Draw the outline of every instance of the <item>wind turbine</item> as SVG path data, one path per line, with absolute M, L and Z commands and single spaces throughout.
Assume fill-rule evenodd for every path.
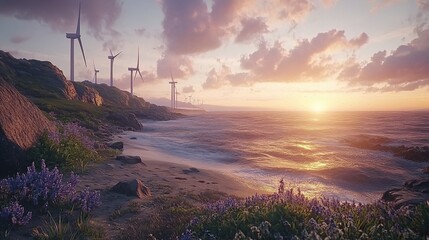
M 75 33 L 66 33 L 66 38 L 68 38 L 71 40 L 70 55 L 70 80 L 73 81 L 74 81 L 74 40 L 77 39 L 78 39 L 79 43 L 82 53 L 85 64 L 86 67 L 87 65 L 86 60 L 82 44 L 80 32 L 80 19 L 81 3 L 79 3 L 79 13 L 78 17 L 77 28 Z
M 115 55 L 114 56 L 111 50 L 112 49 L 109 49 L 111 55 L 107 57 L 109 58 L 107 59 L 110 59 L 110 86 L 113 86 L 113 65 L 114 59 L 122 52 L 120 52 Z
M 171 84 L 171 107 L 172 109 L 176 108 L 176 96 L 177 98 L 176 90 L 176 83 L 178 83 L 174 81 L 171 71 L 170 70 L 171 79 L 172 80 L 168 83 Z
M 139 69 L 139 50 L 138 48 L 138 52 L 137 67 L 135 68 L 130 67 L 127 69 L 131 72 L 130 91 L 131 95 L 133 95 L 133 81 L 135 78 L 137 74 L 137 72 L 138 72 L 142 80 L 143 80 L 142 74 L 141 73 Z M 136 71 L 134 77 L 133 79 L 133 72 Z
M 94 71 L 94 81 L 96 85 L 97 83 L 97 73 L 100 71 L 96 69 L 95 64 L 93 61 Z

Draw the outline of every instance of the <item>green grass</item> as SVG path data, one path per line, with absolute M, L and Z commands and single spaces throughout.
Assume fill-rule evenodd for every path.
M 57 217 L 53 217 L 50 212 L 48 214 L 48 219 L 43 220 L 42 225 L 38 227 L 33 229 L 32 233 L 32 237 L 37 240 L 54 240 L 65 239 L 69 240 L 92 239 L 104 239 L 105 235 L 104 229 L 91 223 L 90 222 L 88 217 L 81 214 L 77 216 L 68 216 L 64 217 L 60 212 Z

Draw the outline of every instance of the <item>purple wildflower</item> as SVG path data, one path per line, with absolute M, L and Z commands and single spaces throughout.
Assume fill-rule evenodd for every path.
M 13 202 L 12 202 L 7 206 L 2 209 L 1 213 L 1 217 L 6 219 L 12 223 L 12 225 L 16 225 L 20 226 L 24 225 L 28 223 L 32 216 L 32 212 L 27 212 L 26 216 L 25 214 L 24 207 L 19 204 L 19 203 L 15 201 Z

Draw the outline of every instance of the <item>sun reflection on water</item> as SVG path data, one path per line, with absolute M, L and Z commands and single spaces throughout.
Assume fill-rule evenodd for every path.
M 320 161 L 316 161 L 311 163 L 310 163 L 305 166 L 304 169 L 307 170 L 319 170 L 324 169 L 327 165 L 328 164 Z

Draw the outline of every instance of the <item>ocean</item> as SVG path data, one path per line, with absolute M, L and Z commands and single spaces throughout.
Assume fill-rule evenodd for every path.
M 188 117 L 170 121 L 143 121 L 144 131 L 132 133 L 138 143 L 178 157 L 192 165 L 221 171 L 252 187 L 275 192 L 282 177 L 288 188 L 300 189 L 308 197 L 334 197 L 344 201 L 355 201 L 365 203 L 373 202 L 381 198 L 382 193 L 388 189 L 401 186 L 405 181 L 423 175 L 422 171 L 429 163 L 418 163 L 395 156 L 391 153 L 354 147 L 348 144 L 348 140 L 358 138 L 362 141 L 370 141 L 376 137 L 383 139 L 383 144 L 391 146 L 429 146 L 429 112 L 323 112 L 319 113 L 301 112 L 210 112 L 203 115 Z

